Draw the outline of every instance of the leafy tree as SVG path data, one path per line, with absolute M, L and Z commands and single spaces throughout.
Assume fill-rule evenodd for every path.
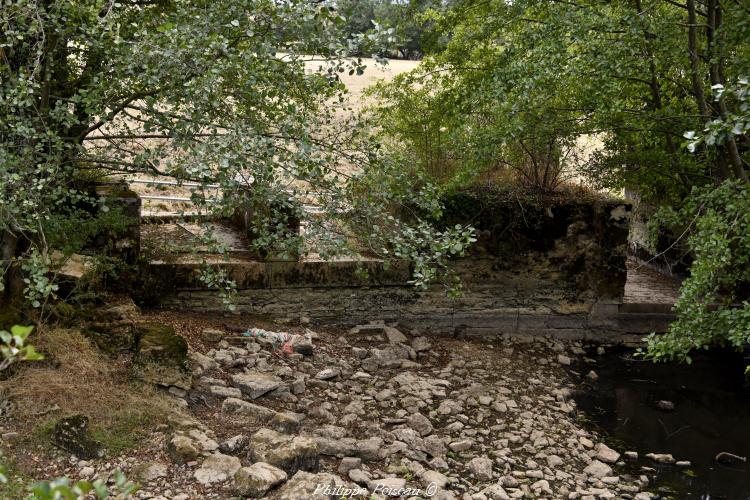
M 463 184 L 484 174 L 503 175 L 509 172 L 528 186 L 545 191 L 555 187 L 543 180 L 565 167 L 566 153 L 587 139 L 602 143 L 588 162 L 574 162 L 598 187 L 636 189 L 646 201 L 665 207 L 651 225 L 658 228 L 673 227 L 675 234 L 682 234 L 695 259 L 675 307 L 678 317 L 666 336 L 649 336 L 646 355 L 657 360 L 689 360 L 691 350 L 721 344 L 742 348 L 750 341 L 750 291 L 748 231 L 750 200 L 747 165 L 750 158 L 750 87 L 750 7 L 744 2 L 713 0 L 636 0 L 632 1 L 572 0 L 464 0 L 437 17 L 437 27 L 449 41 L 445 49 L 425 59 L 418 68 L 374 89 L 382 104 L 375 110 L 387 139 L 409 157 L 417 169 L 442 182 Z
M 384 105 L 382 116 L 387 131 L 417 147 L 422 139 L 414 132 L 425 117 L 411 114 L 414 102 L 432 111 L 427 131 L 439 131 L 440 155 L 460 165 L 461 174 L 500 169 L 523 150 L 533 160 L 545 146 L 564 151 L 581 138 L 595 138 L 604 144 L 587 166 L 588 174 L 602 187 L 636 186 L 649 201 L 679 201 L 691 191 L 692 187 L 731 177 L 747 180 L 747 133 L 716 148 L 699 148 L 694 155 L 681 147 L 683 131 L 701 129 L 704 123 L 737 113 L 737 102 L 729 97 L 714 101 L 710 97 L 716 86 L 730 84 L 750 72 L 748 9 L 742 2 L 613 1 L 464 1 L 439 16 L 438 28 L 449 41 L 444 50 L 425 60 L 418 69 L 378 89 L 385 102 L 396 99 L 396 106 Z
M 352 37 L 372 31 L 376 27 L 387 28 L 392 34 L 393 41 L 379 52 L 381 56 L 417 60 L 445 41 L 433 29 L 433 18 L 452 4 L 454 0 L 413 0 L 409 1 L 387 0 L 336 0 L 335 5 L 337 10 L 346 20 L 343 30 L 346 36 Z
M 371 193 L 372 198 L 387 197 L 389 203 L 359 203 L 352 194 L 378 172 L 382 159 L 360 126 L 341 117 L 345 90 L 338 78 L 339 72 L 363 70 L 360 61 L 342 59 L 363 43 L 377 43 L 377 32 L 339 41 L 341 18 L 330 5 L 314 0 L 239 0 L 228 2 L 149 0 L 16 0 L 4 2 L 0 15 L 0 240 L 3 285 L 26 264 L 26 276 L 43 276 L 52 263 L 51 241 L 65 240 L 66 234 L 51 234 L 82 205 L 95 204 L 87 192 L 90 179 L 99 173 L 162 176 L 201 183 L 192 199 L 204 215 L 226 215 L 249 201 L 266 209 L 256 221 L 256 245 L 294 255 L 299 249 L 299 237 L 286 231 L 288 219 L 304 217 L 302 202 L 314 193 L 322 215 L 310 219 L 306 231 L 324 257 L 351 251 L 352 212 L 366 212 L 367 220 L 390 220 L 392 203 L 430 203 L 401 188 L 398 197 L 379 189 Z M 394 233 L 380 236 L 377 252 L 384 255 L 392 245 L 431 250 L 432 263 L 445 262 L 442 255 L 399 225 L 380 224 Z M 205 184 L 218 183 L 223 196 L 216 205 L 207 199 Z M 461 239 L 460 234 L 431 232 L 433 241 Z M 43 294 L 54 293 L 54 285 L 38 282 L 30 286 Z

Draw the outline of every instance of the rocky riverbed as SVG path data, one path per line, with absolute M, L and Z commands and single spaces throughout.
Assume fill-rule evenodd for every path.
M 173 387 L 175 414 L 170 425 L 155 433 L 148 446 L 124 457 L 83 461 L 67 458 L 62 471 L 76 478 L 105 477 L 118 467 L 142 486 L 136 497 L 179 499 L 258 497 L 283 499 L 361 497 L 496 499 L 519 498 L 650 498 L 648 477 L 624 474 L 622 450 L 612 450 L 587 428 L 571 396 L 581 375 L 572 372 L 577 357 L 584 355 L 580 345 L 541 338 L 504 338 L 487 341 L 424 337 L 380 323 L 344 331 L 299 329 L 298 346 L 284 348 L 270 338 L 246 338 L 223 327 L 203 328 L 189 341 L 194 381 L 189 391 Z

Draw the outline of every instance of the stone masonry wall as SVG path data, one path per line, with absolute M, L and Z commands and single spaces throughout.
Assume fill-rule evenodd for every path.
M 438 334 L 463 335 L 488 335 L 508 333 L 550 334 L 560 337 L 595 337 L 610 332 L 639 333 L 651 330 L 652 324 L 627 325 L 617 319 L 625 281 L 629 205 L 615 201 L 575 202 L 545 208 L 525 207 L 526 215 L 537 226 L 508 245 L 496 236 L 497 228 L 479 226 L 480 240 L 471 255 L 452 264 L 463 280 L 464 294 L 458 298 L 448 298 L 442 286 L 436 285 L 421 291 L 409 285 L 410 267 L 404 262 L 384 268 L 380 262 L 372 260 L 359 263 L 367 268 L 369 277 L 363 280 L 356 274 L 357 263 L 352 261 L 252 262 L 236 260 L 222 265 L 238 285 L 237 312 L 283 317 L 295 322 L 308 320 L 346 326 L 374 320 L 395 321 L 404 326 Z M 197 277 L 197 265 L 159 262 L 152 264 L 149 272 L 163 285 L 161 305 L 204 311 L 225 311 L 217 291 L 204 289 Z

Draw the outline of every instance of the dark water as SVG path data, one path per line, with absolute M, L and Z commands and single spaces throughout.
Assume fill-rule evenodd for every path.
M 652 486 L 664 492 L 672 491 L 669 498 L 750 500 L 750 463 L 719 464 L 713 459 L 721 452 L 729 452 L 750 459 L 750 387 L 744 377 L 745 359 L 738 353 L 716 352 L 698 355 L 691 366 L 672 364 L 655 364 L 632 358 L 632 351 L 622 349 L 599 356 L 590 356 L 592 362 L 579 367 L 583 376 L 592 368 L 600 376 L 596 382 L 582 379 L 582 390 L 575 399 L 594 425 L 607 433 L 618 449 L 638 451 L 640 457 L 632 472 L 639 473 L 640 466 L 654 467 L 658 471 L 652 477 Z M 659 466 L 642 457 L 648 452 L 672 454 L 676 460 L 689 460 L 693 464 L 687 470 L 673 466 Z M 675 406 L 674 411 L 662 411 L 655 404 L 661 400 L 672 401 Z

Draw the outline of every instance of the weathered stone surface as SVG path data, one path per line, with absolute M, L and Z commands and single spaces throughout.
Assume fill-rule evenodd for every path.
M 195 471 L 194 476 L 196 480 L 202 484 L 206 485 L 225 481 L 231 477 L 240 469 L 241 465 L 239 458 L 232 456 L 216 453 L 205 459 L 200 468 Z
M 166 476 L 168 472 L 168 465 L 160 462 L 148 462 L 146 463 L 140 464 L 133 468 L 133 476 L 139 483 L 147 483 Z
M 103 452 L 102 445 L 91 437 L 89 433 L 88 426 L 89 422 L 88 417 L 81 415 L 73 415 L 59 420 L 55 425 L 52 437 L 52 442 L 57 446 L 81 459 L 87 460 L 103 457 Z
M 256 399 L 265 394 L 278 388 L 282 385 L 282 381 L 279 377 L 256 371 L 249 371 L 244 373 L 239 373 L 232 376 L 232 384 L 241 390 L 243 394 L 247 395 L 251 399 Z
M 596 454 L 595 458 L 603 462 L 612 464 L 617 462 L 620 458 L 620 454 L 603 443 L 599 443 L 595 448 Z
M 239 468 L 234 477 L 235 483 L 235 491 L 238 495 L 255 498 L 261 498 L 265 496 L 267 492 L 279 484 L 283 483 L 287 478 L 287 473 L 280 469 L 264 462 L 258 462 L 248 467 Z
M 318 468 L 319 455 L 316 442 L 306 437 L 285 435 L 269 429 L 261 429 L 251 436 L 248 448 L 248 459 L 254 462 L 265 462 L 282 469 L 289 474 L 293 474 L 299 470 L 314 471 Z
M 393 477 L 391 478 L 381 478 L 372 480 L 368 484 L 368 488 L 375 493 L 378 493 L 386 496 L 395 497 L 403 496 L 402 490 L 406 487 L 406 480 L 403 478 Z
M 584 473 L 595 477 L 600 478 L 611 475 L 613 469 L 608 465 L 598 460 L 594 460 L 584 469 Z
M 226 413 L 231 413 L 243 415 L 251 417 L 263 422 L 269 421 L 271 419 L 276 415 L 276 412 L 266 407 L 235 398 L 226 398 L 222 404 L 222 411 Z
M 647 453 L 645 457 L 658 463 L 665 464 L 674 464 L 676 459 L 670 454 L 665 454 Z
M 423 437 L 431 434 L 433 430 L 433 426 L 428 418 L 420 413 L 416 413 L 409 416 L 406 421 L 407 425 L 419 433 Z
M 466 465 L 467 468 L 475 478 L 481 481 L 487 481 L 493 478 L 492 469 L 492 460 L 486 457 L 475 457 L 469 461 Z
M 184 464 L 196 460 L 199 456 L 201 451 L 196 443 L 190 438 L 182 434 L 175 434 L 167 442 L 166 451 L 173 462 L 177 464 Z
M 201 341 L 208 343 L 216 343 L 222 340 L 224 336 L 224 332 L 218 329 L 206 328 L 201 331 Z
M 235 455 L 243 451 L 247 446 L 249 442 L 249 437 L 245 435 L 241 434 L 228 439 L 219 444 L 219 449 L 222 453 Z
M 188 391 L 192 384 L 192 378 L 189 369 L 187 341 L 176 333 L 173 327 L 158 323 L 142 323 L 136 325 L 137 347 L 133 365 L 133 374 L 142 380 L 159 385 L 168 386 L 174 386 Z
M 315 474 L 304 471 L 299 471 L 273 495 L 274 500 L 298 500 L 302 499 L 321 500 L 332 500 L 341 496 L 334 493 L 336 487 L 352 489 L 357 486 L 347 482 L 338 476 L 330 473 L 321 473 Z

